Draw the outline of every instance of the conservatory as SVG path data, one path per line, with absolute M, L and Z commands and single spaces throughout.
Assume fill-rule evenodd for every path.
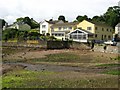
M 71 40 L 78 42 L 87 42 L 89 38 L 92 38 L 94 34 L 88 31 L 80 29 L 77 29 L 69 33 L 68 34 L 68 38 Z

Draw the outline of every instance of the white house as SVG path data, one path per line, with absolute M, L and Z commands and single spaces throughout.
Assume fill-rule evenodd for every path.
M 86 42 L 91 38 L 92 38 L 94 34 L 88 31 L 80 29 L 77 29 L 69 33 L 68 34 L 68 39 L 70 39 L 77 42 Z
M 41 22 L 40 23 L 40 34 L 45 34 L 46 36 L 47 33 L 51 34 L 51 32 L 50 27 L 54 24 L 60 23 L 64 23 L 64 22 L 60 20 L 50 21 L 45 20 Z
M 118 34 L 120 31 L 120 23 L 118 23 L 115 27 L 115 34 Z
M 118 23 L 115 27 L 115 35 L 119 35 L 117 36 L 120 37 L 120 23 Z

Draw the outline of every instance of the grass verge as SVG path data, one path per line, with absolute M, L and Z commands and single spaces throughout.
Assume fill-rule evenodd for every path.
M 120 75 L 120 71 L 118 70 L 114 70 L 105 72 L 103 73 L 107 74 L 118 75 Z

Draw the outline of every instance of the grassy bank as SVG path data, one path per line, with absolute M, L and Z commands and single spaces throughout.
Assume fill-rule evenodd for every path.
M 98 88 L 109 87 L 107 88 L 113 87 L 117 87 L 117 79 L 109 77 L 106 78 L 105 75 L 103 78 L 99 78 L 99 76 L 94 76 L 94 78 L 92 77 L 87 77 L 86 75 L 82 76 L 81 75 L 80 73 L 70 72 L 53 72 L 47 71 L 39 72 L 33 71 L 21 70 L 19 71 L 13 72 L 7 73 L 7 74 L 3 76 L 3 88 L 96 88 L 94 87 Z

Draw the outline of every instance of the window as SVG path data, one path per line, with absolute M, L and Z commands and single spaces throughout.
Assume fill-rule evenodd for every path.
M 61 27 L 57 28 L 60 30 L 61 30 Z
M 54 36 L 54 34 L 51 35 Z
M 86 39 L 86 35 L 83 35 L 83 39 Z
M 110 33 L 112 31 L 110 28 Z
M 105 40 L 107 36 L 105 34 L 104 36 Z
M 64 36 L 64 34 L 60 34 L 63 36 Z
M 51 31 L 54 31 L 54 28 L 51 28 Z
M 45 31 L 42 31 L 42 34 L 45 34 Z
M 111 36 L 109 34 L 108 39 L 111 39 Z
M 101 40 L 103 40 L 103 36 L 102 34 Z
M 95 34 L 96 39 L 97 38 L 97 34 Z
M 43 27 L 45 30 L 46 26 L 47 25 L 42 25 L 42 29 Z
M 92 30 L 92 28 L 91 27 L 87 27 L 87 30 Z
M 68 29 L 66 28 L 68 27 L 63 27 L 64 30 Z
M 97 28 L 99 27 L 95 27 L 95 30 L 99 29 Z
M 107 30 L 108 32 L 108 29 Z
M 104 28 L 102 28 L 102 31 L 104 31 Z
M 72 27 L 69 27 L 69 30 L 72 30 Z

